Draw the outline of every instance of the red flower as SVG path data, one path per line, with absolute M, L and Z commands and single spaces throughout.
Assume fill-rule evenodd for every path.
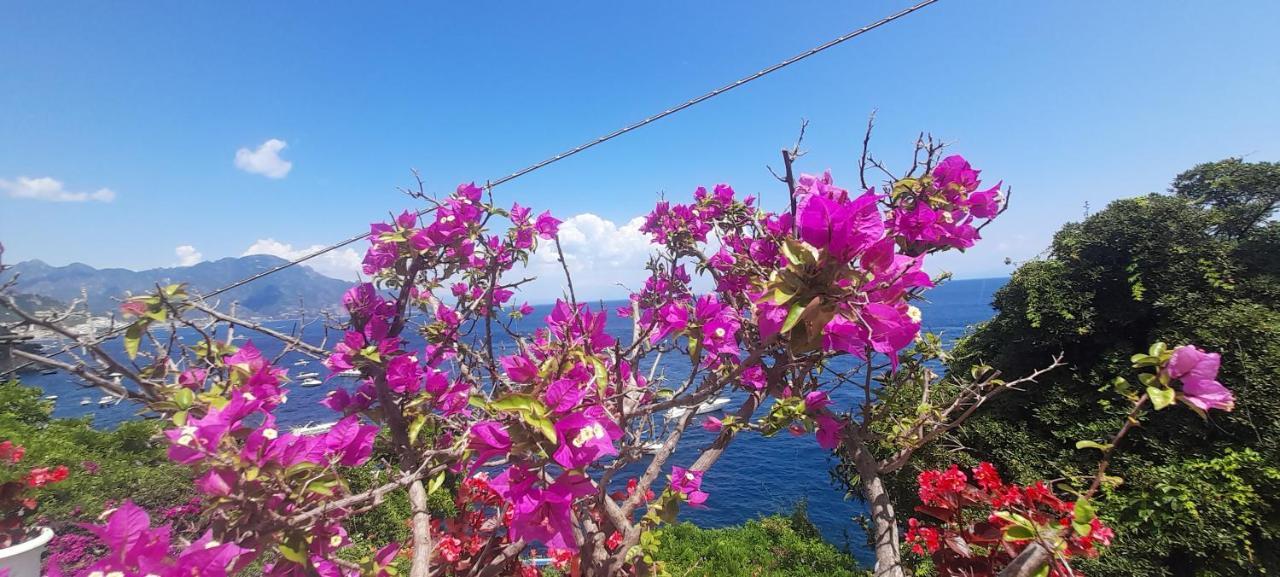
M 0 443 L 0 460 L 6 460 L 13 464 L 19 463 L 25 453 L 25 448 L 19 445 L 15 445 L 10 441 L 7 440 Z
M 28 487 L 40 487 L 48 484 L 65 480 L 69 474 L 68 468 L 64 465 L 60 465 L 52 469 L 46 468 L 40 468 L 32 469 L 29 474 L 27 480 Z
M 1003 488 L 1003 483 L 998 473 L 990 462 L 981 462 L 978 466 L 973 469 L 974 478 L 982 489 L 992 493 L 1000 493 Z

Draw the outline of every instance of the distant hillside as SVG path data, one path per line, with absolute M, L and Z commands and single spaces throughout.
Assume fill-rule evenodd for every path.
M 197 293 L 208 292 L 287 261 L 264 254 L 199 263 L 188 267 L 161 268 L 139 271 L 115 268 L 99 269 L 80 263 L 55 267 L 38 260 L 21 262 L 0 273 L 0 282 L 19 274 L 17 292 L 43 296 L 65 302 L 81 297 L 82 287 L 87 293 L 89 308 L 96 314 L 104 314 L 115 310 L 119 299 L 131 293 L 138 294 L 152 290 L 156 284 L 186 283 Z M 304 266 L 294 266 L 219 296 L 218 301 L 225 306 L 234 300 L 239 303 L 237 311 L 240 315 L 279 318 L 295 316 L 300 309 L 310 312 L 339 309 L 342 293 L 350 286 L 349 282 L 326 277 Z

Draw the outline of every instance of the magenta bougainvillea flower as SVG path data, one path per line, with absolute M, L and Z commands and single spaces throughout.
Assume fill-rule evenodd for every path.
M 878 196 L 871 190 L 850 201 L 847 191 L 833 186 L 829 172 L 821 178 L 809 177 L 801 179 L 797 186 L 797 194 L 800 199 L 797 218 L 801 239 L 815 247 L 826 249 L 835 259 L 848 260 L 882 238 L 885 228 L 877 206 Z
M 155 575 L 159 577 L 175 577 L 192 574 L 194 568 L 203 576 L 225 577 L 239 571 L 250 560 L 249 551 L 233 543 L 221 543 L 214 541 L 209 531 L 173 555 L 169 524 L 151 528 L 148 514 L 130 501 L 126 501 L 113 511 L 104 524 L 89 524 L 81 526 L 97 537 L 106 547 L 106 554 L 86 570 L 93 574 L 119 574 L 129 576 Z M 60 573 L 56 567 L 49 567 L 50 573 Z
M 1183 399 L 1192 406 L 1204 411 L 1215 409 L 1230 411 L 1234 408 L 1234 394 L 1216 380 L 1220 364 L 1220 355 L 1216 353 L 1207 353 L 1192 345 L 1184 345 L 1175 349 L 1164 368 L 1168 376 L 1181 382 Z
M 508 431 L 500 422 L 491 420 L 476 422 L 470 429 L 470 439 L 468 447 L 475 453 L 474 458 L 476 465 L 482 464 L 492 458 L 505 456 L 511 448 L 511 440 Z
M 670 489 L 683 497 L 688 504 L 696 508 L 704 508 L 704 504 L 709 495 L 700 489 L 703 477 L 703 471 L 687 470 L 681 467 L 673 466 L 670 476 Z
M 621 429 L 600 405 L 594 405 L 575 413 L 570 414 L 555 422 L 555 429 L 559 444 L 552 458 L 559 464 L 567 469 L 578 469 L 606 455 L 616 455 L 618 452 L 614 442 L 624 434 Z
M 555 218 L 547 211 L 539 215 L 536 220 L 534 227 L 540 237 L 546 240 L 550 240 L 556 237 L 558 234 L 559 227 L 562 221 Z
M 713 361 L 715 355 L 737 355 L 739 351 L 737 340 L 737 335 L 740 325 L 737 314 L 733 309 L 719 302 L 715 295 L 705 295 L 698 298 L 694 310 L 694 317 L 701 327 L 701 344 L 704 351 L 709 354 L 708 361 Z
M 512 355 L 510 356 L 502 357 L 499 361 L 502 368 L 509 378 L 516 383 L 529 384 L 538 376 L 538 368 L 531 360 L 522 355 Z
M 572 503 L 575 499 L 593 493 L 596 487 L 588 477 L 574 473 L 564 473 L 547 486 L 542 483 L 537 473 L 518 464 L 508 468 L 489 483 L 492 489 L 513 505 L 509 530 L 511 539 L 542 543 L 548 547 L 573 551 L 578 549 L 573 533 Z
M 814 417 L 817 427 L 817 432 L 816 437 L 819 444 L 822 449 L 833 450 L 839 446 L 845 424 L 843 420 L 832 416 L 829 414 L 821 414 Z
M 587 394 L 589 386 L 595 376 L 593 372 L 589 370 L 581 363 L 576 363 L 571 369 L 564 373 L 563 377 L 553 381 L 544 393 L 543 399 L 550 410 L 555 413 L 567 413 L 578 407 Z

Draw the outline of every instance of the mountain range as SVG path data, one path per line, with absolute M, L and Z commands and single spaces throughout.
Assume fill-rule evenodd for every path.
M 190 266 L 152 269 L 139 271 L 117 268 L 98 269 L 79 262 L 64 266 L 53 266 L 38 260 L 19 262 L 0 273 L 0 283 L 18 275 L 15 292 L 69 302 L 84 295 L 92 314 L 103 315 L 117 310 L 120 300 L 129 295 L 153 291 L 157 284 L 187 283 L 194 294 L 207 293 L 288 261 L 265 254 L 203 262 Z M 322 275 L 305 266 L 299 265 L 278 272 L 218 296 L 221 311 L 233 301 L 237 302 L 237 315 L 264 318 L 294 318 L 301 312 L 313 313 L 340 309 L 342 295 L 352 283 Z

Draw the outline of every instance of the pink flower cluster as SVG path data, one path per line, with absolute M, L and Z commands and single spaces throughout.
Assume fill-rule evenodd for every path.
M 920 254 L 942 248 L 966 249 L 974 245 L 979 235 L 974 223 L 978 219 L 991 219 L 999 214 L 1001 201 L 1000 184 L 980 191 L 979 171 L 972 168 L 963 157 L 957 155 L 944 158 L 929 176 L 917 180 L 901 181 L 893 188 L 894 204 L 891 217 L 887 223 L 893 233 L 905 241 L 908 254 Z
M 644 390 L 645 379 L 608 353 L 616 341 L 605 332 L 606 313 L 559 301 L 546 319 L 547 328 L 537 330 L 527 351 L 499 359 L 506 378 L 523 393 L 508 397 L 510 409 L 498 411 L 497 418 L 474 423 L 469 432 L 469 447 L 472 452 L 472 468 L 504 456 L 510 462 L 489 484 L 505 504 L 509 540 L 538 541 L 555 549 L 576 551 L 578 546 L 572 532 L 572 504 L 579 498 L 596 492 L 594 481 L 583 472 L 603 458 L 618 455 L 617 441 L 624 435 L 615 415 L 605 406 L 604 399 L 627 390 Z M 512 428 L 521 430 L 520 438 L 533 439 L 534 443 L 513 444 Z
M 620 343 L 606 331 L 607 313 L 579 303 L 558 300 L 542 326 L 500 356 L 492 350 L 491 331 L 512 329 L 498 315 L 528 316 L 532 307 L 512 304 L 520 283 L 504 284 L 504 278 L 544 240 L 556 239 L 561 221 L 518 204 L 496 209 L 480 187 L 466 183 L 425 211 L 402 213 L 390 222 L 372 224 L 363 265 L 372 282 L 355 285 L 342 297 L 351 321 L 324 363 L 333 372 L 357 370 L 362 378 L 353 389 L 335 388 L 322 402 L 341 419 L 324 434 L 300 435 L 278 429 L 274 411 L 287 401 L 288 376 L 251 344 L 208 352 L 177 374 L 166 433 L 170 459 L 194 468 L 213 528 L 197 549 L 172 552 L 168 526 L 151 528 L 145 515 L 126 505 L 94 533 L 119 545 L 98 567 L 107 572 L 171 574 L 200 562 L 218 576 L 268 555 L 265 575 L 348 575 L 350 570 L 331 561 L 350 541 L 342 524 L 352 508 L 333 505 L 348 494 L 339 469 L 368 462 L 381 427 L 401 466 L 409 471 L 440 454 L 454 474 L 481 474 L 458 493 L 476 499 L 460 509 L 461 519 L 435 523 L 436 564 L 461 568 L 491 542 L 542 544 L 568 568 L 587 517 L 610 533 L 606 548 L 619 551 L 636 533 L 614 525 L 596 497 L 604 494 L 593 475 L 619 454 L 621 441 L 635 442 L 635 422 L 662 407 L 662 392 L 651 386 L 624 349 L 689 354 L 695 373 L 707 386 L 732 386 L 758 398 L 774 396 L 774 429 L 812 432 L 823 449 L 838 448 L 850 417 L 837 411 L 819 379 L 791 379 L 784 364 L 804 359 L 816 367 L 838 355 L 896 358 L 919 334 L 921 318 L 909 300 L 933 284 L 921 267 L 928 252 L 971 246 L 977 235 L 973 220 L 994 217 L 999 209 L 998 187 L 979 192 L 977 174 L 961 157 L 949 157 L 927 177 L 853 194 L 835 185 L 830 175 L 800 177 L 795 184 L 796 212 L 763 212 L 752 197 L 740 199 L 728 184 L 696 189 L 691 204 L 658 203 L 641 228 L 663 252 L 650 262 L 650 277 L 619 314 L 636 317 L 636 343 Z M 646 519 L 707 502 L 702 472 L 672 466 L 668 488 L 659 499 L 645 493 Z M 715 288 L 696 295 L 691 273 L 709 276 Z M 425 336 L 426 348 L 408 351 L 405 329 Z M 398 551 L 394 543 L 380 551 L 374 567 L 383 568 Z M 728 419 L 709 424 L 728 436 L 744 426 Z M 503 235 L 487 232 L 494 216 L 511 223 Z M 529 568 L 514 562 L 508 572 L 527 573 Z M 234 538 L 235 544 L 219 544 L 214 536 Z M 632 485 L 625 500 L 640 499 Z

